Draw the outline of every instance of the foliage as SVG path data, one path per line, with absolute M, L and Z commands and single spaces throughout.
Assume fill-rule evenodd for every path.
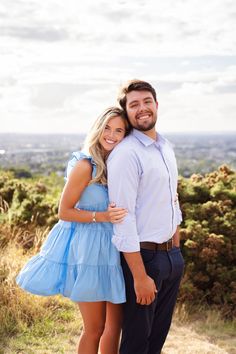
M 15 278 L 21 268 L 28 258 L 38 250 L 38 243 L 34 244 L 30 251 L 25 256 L 23 250 L 14 242 L 16 238 L 20 239 L 20 231 L 14 233 L 12 240 L 10 236 L 11 228 L 5 228 L 4 233 L 10 242 L 0 249 L 0 322 L 0 336 L 1 350 L 3 346 L 7 348 L 10 342 L 10 337 L 20 334 L 17 341 L 24 353 L 28 352 L 29 345 L 38 347 L 41 338 L 42 340 L 42 348 L 45 348 L 45 341 L 49 347 L 51 342 L 55 342 L 58 334 L 65 332 L 65 328 L 72 330 L 76 325 L 76 331 L 80 322 L 76 317 L 75 305 L 70 301 L 61 297 L 46 297 L 34 296 L 21 290 L 15 283 Z M 14 352 L 18 352 L 19 347 L 15 348 Z M 20 342 L 23 336 L 25 343 Z M 44 234 L 40 237 L 44 239 Z M 15 346 L 11 346 L 11 350 Z M 32 353 L 37 352 L 33 350 Z
M 23 167 L 13 168 L 13 167 L 8 170 L 12 172 L 13 172 L 14 177 L 17 178 L 31 178 L 33 177 L 31 172 L 27 168 Z
M 5 212 L 1 219 L 11 225 L 16 225 L 21 227 L 25 226 L 26 227 L 30 225 L 41 226 L 52 226 L 57 220 L 57 216 L 59 196 L 62 186 L 62 179 L 52 174 L 50 178 L 46 177 L 36 178 L 19 179 L 15 178 L 15 174 L 12 172 L 4 172 L 1 173 L 0 180 L 0 210 Z
M 236 225 L 236 173 L 227 166 L 221 166 L 218 170 L 205 175 L 195 174 L 188 179 L 181 177 L 179 183 L 179 196 L 183 217 L 183 222 L 180 230 L 182 241 L 182 247 L 186 265 L 185 272 L 179 296 L 180 303 L 188 303 L 201 305 L 206 304 L 214 308 L 220 309 L 225 316 L 232 316 L 236 314 L 236 239 L 235 235 Z M 49 230 L 57 220 L 57 211 L 59 198 L 63 184 L 63 179 L 54 174 L 47 177 L 16 178 L 14 172 L 5 171 L 0 174 L 0 246 L 4 249 L 12 242 L 25 252 L 34 253 L 38 251 Z
M 204 175 L 192 175 L 190 179 L 180 178 L 179 187 L 179 195 L 183 217 L 183 221 L 180 232 L 183 246 L 183 252 L 186 264 L 185 273 L 180 294 L 180 301 L 196 303 L 207 303 L 212 306 L 220 308 L 226 316 L 232 316 L 236 314 L 236 310 L 235 306 L 236 302 L 236 234 L 236 173 L 223 164 L 217 171 Z

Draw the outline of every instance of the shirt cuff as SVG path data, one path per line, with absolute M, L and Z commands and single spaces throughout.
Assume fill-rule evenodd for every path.
M 131 253 L 132 252 L 139 252 L 140 250 L 140 244 L 138 240 L 136 240 L 136 237 L 128 237 L 126 238 L 115 235 L 113 235 L 112 240 L 112 242 L 118 250 L 118 251 L 123 252 Z M 132 243 L 131 241 L 132 239 Z

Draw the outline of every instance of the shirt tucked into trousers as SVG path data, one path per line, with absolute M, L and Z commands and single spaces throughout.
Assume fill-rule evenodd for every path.
M 168 241 L 174 234 L 182 219 L 177 196 L 177 181 L 178 175 L 175 157 L 171 144 L 158 133 L 156 141 L 134 128 L 130 135 L 123 140 L 111 153 L 108 159 L 108 178 L 109 200 L 115 203 L 117 207 L 123 207 L 128 209 L 128 214 L 122 223 L 114 225 L 114 231 L 113 242 L 120 252 L 141 252 L 147 274 L 154 280 L 158 290 L 155 301 L 150 305 L 141 305 L 136 303 L 136 297 L 133 284 L 133 277 L 123 256 L 121 260 L 125 279 L 127 301 L 124 305 L 124 319 L 122 329 L 122 334 L 120 354 L 155 354 L 160 353 L 166 338 L 169 329 L 184 265 L 183 257 L 179 248 L 175 247 L 168 251 L 158 251 L 140 248 L 140 241 L 162 243 Z

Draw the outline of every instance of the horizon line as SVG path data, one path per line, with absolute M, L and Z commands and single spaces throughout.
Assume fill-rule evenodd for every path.
M 236 134 L 236 130 L 231 130 L 221 131 L 215 130 L 217 131 L 162 131 L 159 133 L 164 134 L 205 134 L 212 135 L 221 134 L 225 134 L 232 135 Z M 13 135 L 65 135 L 63 136 L 70 135 L 76 136 L 81 135 L 86 135 L 87 133 L 72 133 L 65 132 L 67 133 L 59 132 L 55 132 L 57 133 L 51 132 L 0 132 L 0 135 L 8 135 L 6 134 Z

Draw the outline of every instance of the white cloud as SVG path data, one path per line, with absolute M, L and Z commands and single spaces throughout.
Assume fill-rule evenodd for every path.
M 236 43 L 233 34 L 235 30 L 236 5 L 233 0 L 209 0 L 200 5 L 198 0 L 134 1 L 87 0 L 83 2 L 72 0 L 65 2 L 61 0 L 50 0 L 41 3 L 37 0 L 3 0 L 0 5 L 0 119 L 4 118 L 4 124 L 0 124 L 0 131 L 46 131 L 86 131 L 94 118 L 107 106 L 114 103 L 118 87 L 122 81 L 135 77 L 150 81 L 157 89 L 160 102 L 160 122 L 165 130 L 192 130 L 199 126 L 209 130 L 213 126 L 216 130 L 236 128 L 234 120 L 236 81 Z
M 184 84 L 180 89 L 168 94 L 161 96 L 160 113 L 160 122 L 159 126 L 162 131 L 190 131 L 194 132 L 203 131 L 236 131 L 235 108 L 236 110 L 236 92 L 222 96 L 222 94 L 212 93 L 213 89 L 205 84 L 192 83 L 194 84 Z

